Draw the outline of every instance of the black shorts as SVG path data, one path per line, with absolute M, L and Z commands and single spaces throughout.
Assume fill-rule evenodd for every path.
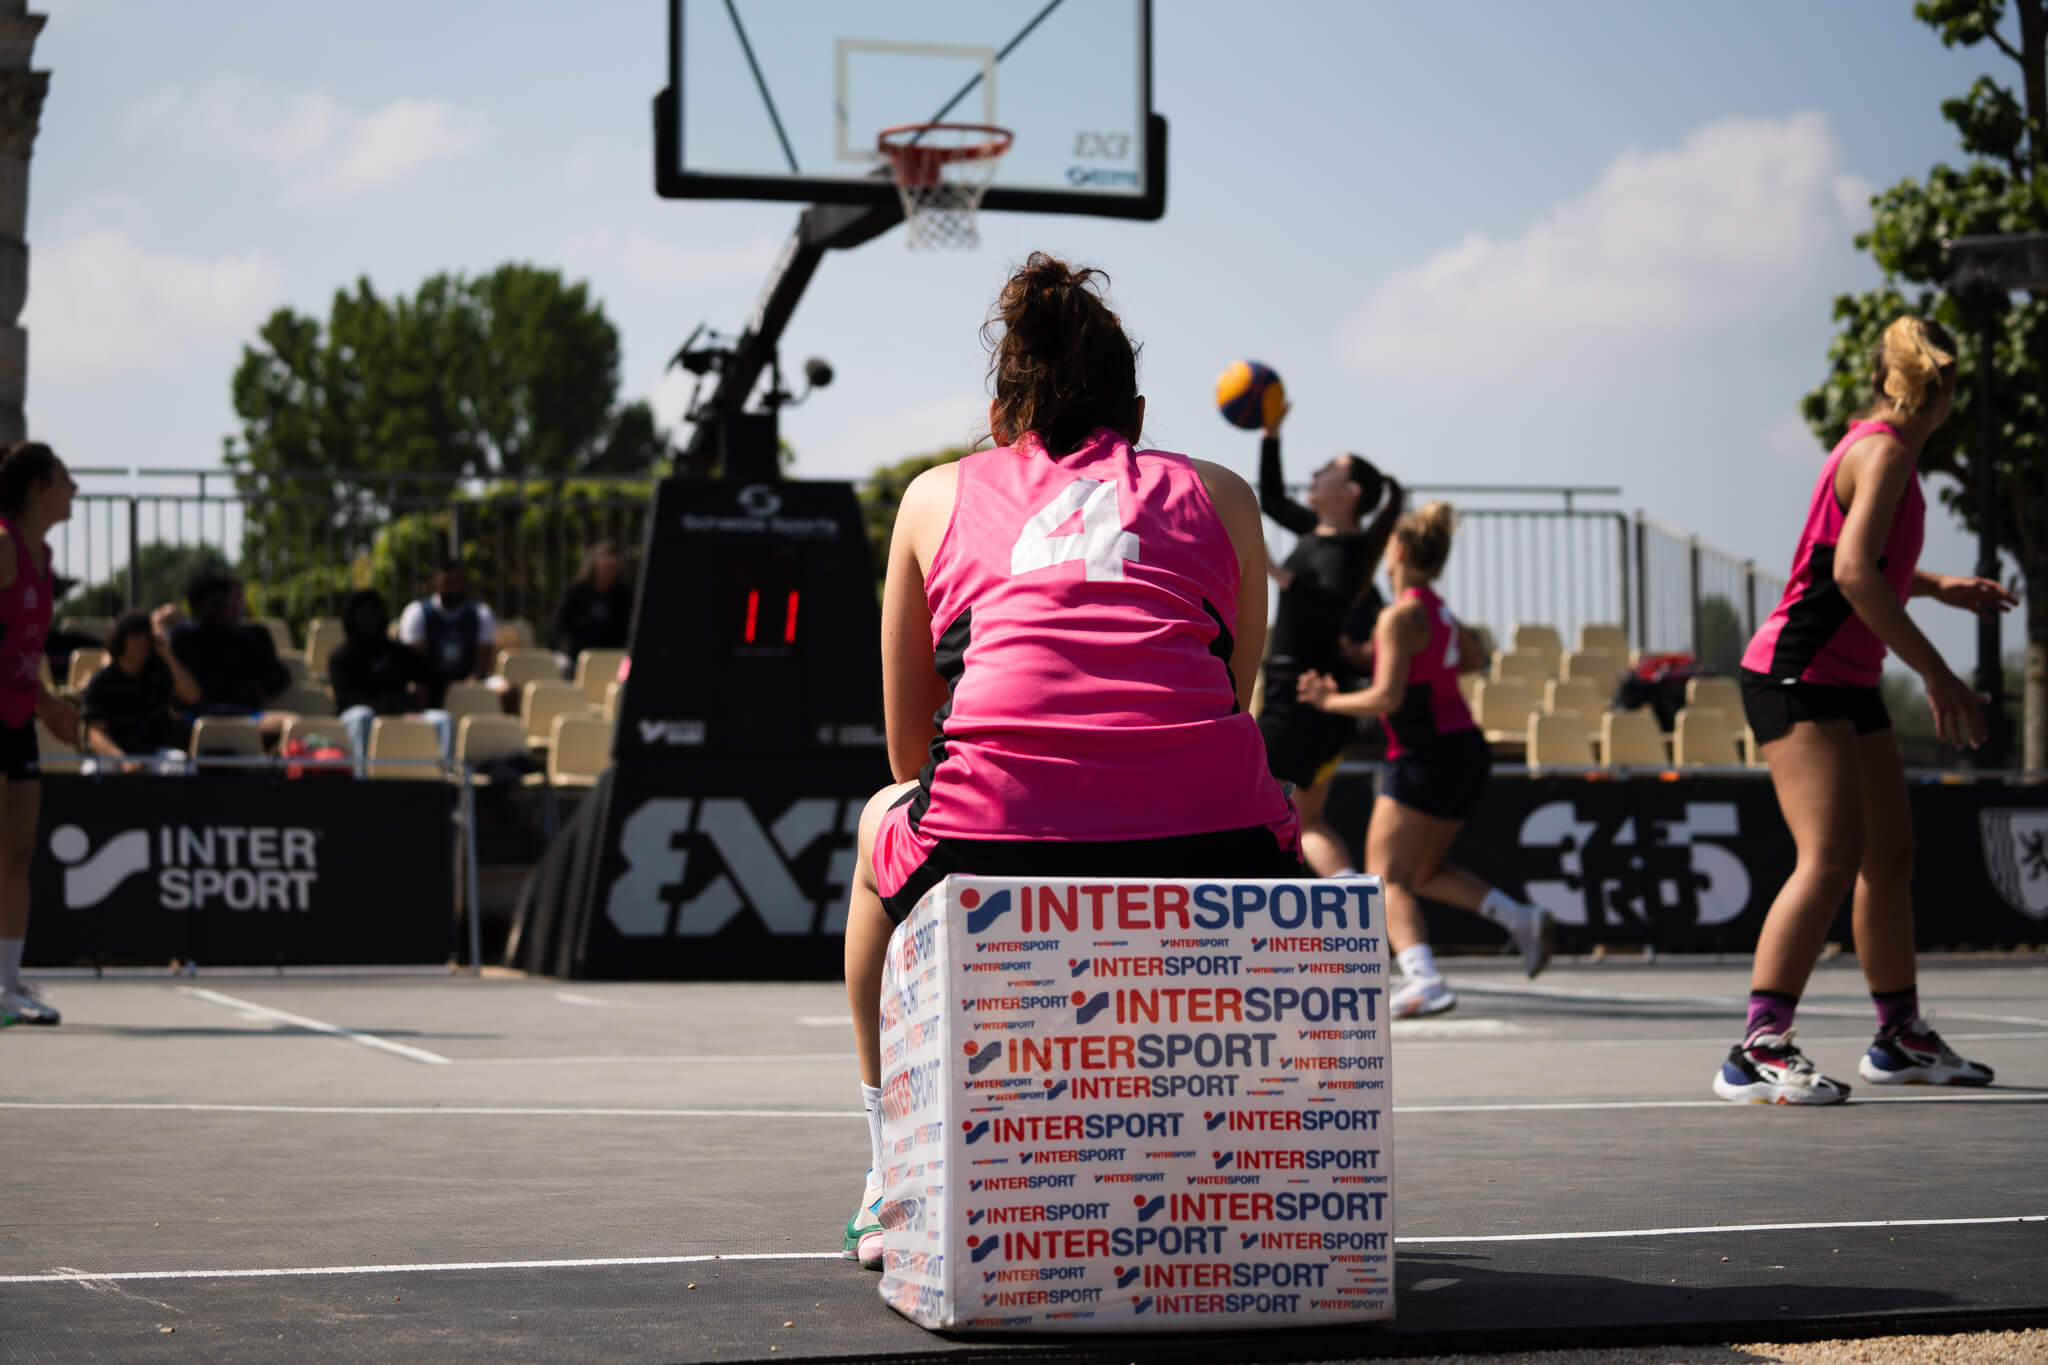
M 1745 669 L 1739 672 L 1745 718 L 1758 746 L 1786 735 L 1794 724 L 1804 721 L 1850 720 L 1858 737 L 1891 729 L 1892 725 L 1879 688 L 1839 687 L 1793 680 L 1777 681 L 1761 673 Z
M 1410 809 L 1444 820 L 1465 820 L 1470 814 L 1489 779 L 1493 758 L 1491 747 L 1479 730 L 1469 729 L 1438 736 L 1394 759 L 1386 774 L 1379 793 Z
M 1260 826 L 1186 836 L 1107 842 L 941 839 L 895 895 L 882 898 L 891 922 L 902 923 L 926 892 L 948 875 L 1080 878 L 1295 878 L 1305 875 L 1297 856 L 1280 846 L 1270 829 Z
M 1297 788 L 1309 787 L 1332 772 L 1358 729 L 1355 718 L 1328 713 L 1300 703 L 1294 696 L 1297 674 L 1269 670 L 1266 676 L 1266 693 L 1258 724 L 1267 749 L 1269 771 L 1277 779 L 1295 784 Z
M 32 719 L 18 727 L 0 725 L 0 777 L 11 782 L 40 780 L 40 756 L 34 721 Z

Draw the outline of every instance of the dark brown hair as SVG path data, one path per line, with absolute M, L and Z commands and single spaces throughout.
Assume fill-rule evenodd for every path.
M 53 476 L 61 462 L 49 446 L 42 443 L 25 441 L 11 444 L 0 451 L 0 515 L 17 520 L 24 512 L 28 499 L 37 483 Z
M 995 401 L 992 436 L 1011 445 L 1031 431 L 1054 457 L 1074 451 L 1098 428 L 1109 427 L 1129 437 L 1137 398 L 1137 350 L 1100 293 L 1109 277 L 1097 268 L 1075 268 L 1042 252 L 1034 252 L 1006 283 L 982 332 L 991 354 L 989 369 Z

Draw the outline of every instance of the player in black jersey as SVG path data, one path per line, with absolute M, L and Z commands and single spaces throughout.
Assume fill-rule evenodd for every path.
M 1272 774 L 1295 785 L 1294 799 L 1301 818 L 1303 858 L 1317 875 L 1333 876 L 1354 870 L 1346 847 L 1322 817 L 1329 784 L 1357 723 L 1350 717 L 1325 713 L 1297 699 L 1297 679 L 1311 671 L 1350 680 L 1367 671 L 1366 656 L 1383 599 L 1371 582 L 1405 501 L 1400 485 L 1361 456 L 1341 453 L 1324 464 L 1311 478 L 1306 505 L 1291 500 L 1285 491 L 1277 420 L 1263 432 L 1260 474 L 1261 511 L 1299 538 L 1283 564 L 1268 567 L 1280 593 L 1264 668 L 1264 704 L 1259 718 Z M 1361 518 L 1370 511 L 1373 519 L 1361 528 Z

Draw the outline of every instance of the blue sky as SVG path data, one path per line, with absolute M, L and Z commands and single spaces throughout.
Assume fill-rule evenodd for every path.
M 789 330 L 785 356 L 828 356 L 840 379 L 784 421 L 803 475 L 844 476 L 967 436 L 986 406 L 976 329 L 1009 264 L 1039 246 L 1103 265 L 1143 355 L 1152 442 L 1254 471 L 1255 444 L 1214 417 L 1209 388 L 1226 361 L 1249 354 L 1279 367 L 1295 400 L 1289 459 L 1303 471 L 1336 449 L 1361 450 L 1411 481 L 1621 484 L 1621 501 L 1782 572 L 1820 457 L 1793 408 L 1822 371 L 1831 295 L 1875 279 L 1850 244 L 1870 191 L 1957 155 L 1936 107 L 1999 57 L 1943 49 L 1903 0 L 1738 0 L 1710 6 L 1500 2 L 1240 5 L 1164 0 L 1156 17 L 1155 102 L 1173 125 L 1170 209 L 1160 224 L 1019 215 L 985 217 L 980 252 L 912 257 L 897 232 L 826 261 Z M 792 205 L 660 201 L 652 192 L 649 100 L 666 78 L 664 4 L 496 0 L 258 6 L 214 0 L 50 0 L 36 64 L 53 72 L 31 182 L 30 428 L 80 465 L 209 466 L 234 426 L 227 385 L 242 344 L 277 305 L 323 313 L 333 291 L 366 273 L 383 292 L 408 291 L 431 272 L 532 260 L 589 281 L 624 337 L 625 389 L 676 422 L 689 389 L 663 363 L 697 321 L 737 330 L 796 211 Z M 1963 571 L 1971 546 L 1937 509 L 1926 562 Z M 1958 617 L 1936 639 L 1965 666 L 1969 625 Z

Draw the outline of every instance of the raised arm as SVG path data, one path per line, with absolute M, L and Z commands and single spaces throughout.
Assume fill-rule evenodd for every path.
M 1317 516 L 1308 508 L 1287 497 L 1282 466 L 1278 423 L 1262 435 L 1259 492 L 1259 508 L 1266 516 L 1296 535 L 1305 535 L 1313 532 L 1318 524 Z

